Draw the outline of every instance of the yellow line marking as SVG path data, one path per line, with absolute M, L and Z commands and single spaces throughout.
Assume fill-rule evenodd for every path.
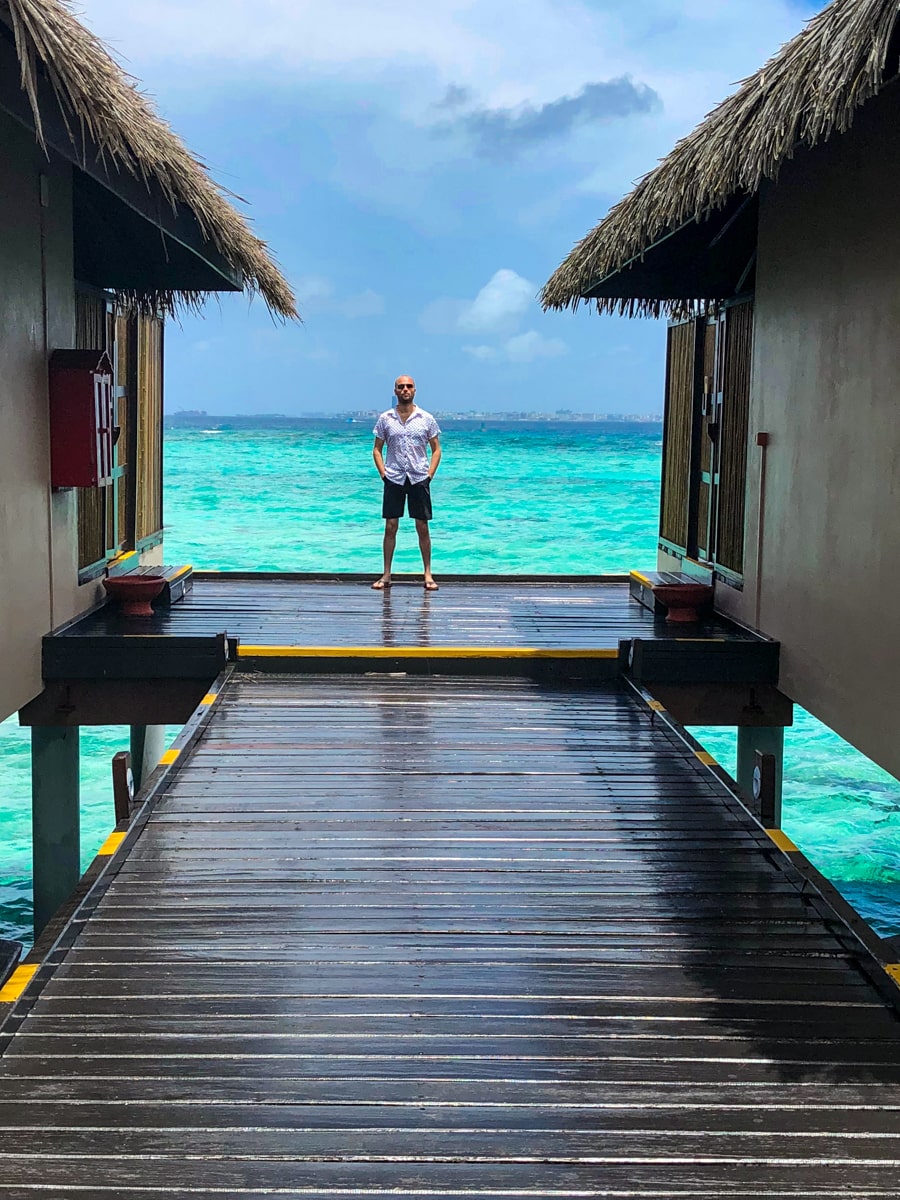
M 788 852 L 798 852 L 798 848 L 782 830 L 778 829 L 766 829 L 766 833 L 777 847 L 783 851 Z
M 97 852 L 98 856 L 109 856 L 115 853 L 126 836 L 125 832 L 112 832 Z
M 200 706 L 207 706 L 212 704 L 217 699 L 218 693 L 213 693 L 211 692 L 206 694 L 200 702 Z
M 169 765 L 177 760 L 181 752 L 180 749 L 174 748 L 170 748 L 169 750 L 165 751 L 160 760 L 159 759 L 160 765 Z
M 652 710 L 656 712 L 666 712 L 665 708 L 660 702 L 655 700 L 650 700 L 652 701 L 648 701 L 648 707 Z
M 117 565 L 132 558 L 136 559 L 140 557 L 136 551 L 126 551 L 117 555 L 107 564 L 108 566 Z
M 476 648 L 456 647 L 386 646 L 328 646 L 312 647 L 240 645 L 238 649 L 238 657 L 307 657 L 372 658 L 413 658 L 458 659 L 473 658 L 522 659 L 526 658 L 569 659 L 618 659 L 618 649 L 566 650 L 554 650 L 516 647 L 504 648 Z
M 892 979 L 892 980 L 900 986 L 900 964 L 888 964 L 883 967 L 885 971 Z
M 192 570 L 192 564 L 187 564 L 180 568 L 169 580 L 170 583 L 180 578 L 188 572 Z
M 709 753 L 705 751 L 695 751 L 695 755 L 702 764 L 709 766 L 717 766 L 719 765 L 716 759 Z
M 19 965 L 0 990 L 0 1002 L 8 1003 L 18 999 L 37 972 L 39 964 Z
M 638 571 L 634 570 L 630 572 L 631 576 L 639 580 L 644 585 L 652 587 L 651 582 L 647 576 Z

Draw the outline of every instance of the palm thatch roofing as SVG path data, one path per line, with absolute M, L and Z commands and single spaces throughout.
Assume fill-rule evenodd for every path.
M 82 147 L 80 156 L 94 155 L 111 169 L 158 188 L 175 213 L 183 206 L 193 217 L 204 240 L 213 246 L 235 274 L 244 291 L 261 295 L 272 312 L 287 319 L 297 317 L 294 295 L 267 248 L 207 172 L 108 53 L 99 40 L 78 21 L 62 0 L 0 0 L 0 19 L 12 29 L 21 70 L 21 85 L 29 100 L 38 143 L 45 146 L 39 91 L 49 81 L 75 147 Z M 202 294 L 192 291 L 162 292 L 153 295 L 153 303 L 169 311 L 180 303 L 198 304 Z
M 543 288 L 540 299 L 545 309 L 577 308 L 592 287 L 619 271 L 668 234 L 691 222 L 699 222 L 726 206 L 736 195 L 752 196 L 766 179 L 776 179 L 780 168 L 800 147 L 811 147 L 850 127 L 856 110 L 879 92 L 886 79 L 896 73 L 898 63 L 888 60 L 900 6 L 896 0 L 834 0 L 764 66 L 716 108 L 658 164 L 570 253 Z M 656 316 L 680 310 L 676 302 L 629 297 L 625 280 L 620 294 L 596 298 L 597 311 Z M 726 297 L 708 296 L 710 302 Z

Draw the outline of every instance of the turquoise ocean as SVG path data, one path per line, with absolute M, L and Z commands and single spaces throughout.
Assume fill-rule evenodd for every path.
M 444 422 L 444 458 L 435 483 L 434 572 L 608 573 L 655 565 L 661 445 L 660 426 L 643 423 L 455 421 Z M 277 426 L 245 423 L 167 429 L 165 447 L 166 561 L 192 563 L 197 569 L 380 571 L 380 484 L 371 461 L 371 421 L 310 420 Z M 803 711 L 786 737 L 784 826 L 789 835 L 883 935 L 900 933 L 900 784 Z M 28 735 L 12 719 L 0 724 L 0 935 L 29 940 L 31 920 L 30 871 L 30 765 Z M 126 727 L 82 730 L 82 847 L 86 866 L 114 824 L 109 760 L 127 745 Z M 731 772 L 735 768 L 734 732 L 702 729 L 692 731 Z M 403 522 L 394 569 L 416 571 L 420 566 L 413 528 Z

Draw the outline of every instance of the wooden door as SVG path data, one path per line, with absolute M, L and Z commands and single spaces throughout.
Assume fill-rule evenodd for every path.
M 753 304 L 748 302 L 725 309 L 720 348 L 722 397 L 718 443 L 718 478 L 716 514 L 715 564 L 722 570 L 736 576 L 743 575 L 744 536 L 753 322 Z
M 715 316 L 673 324 L 668 330 L 668 341 L 660 530 L 660 548 L 679 556 L 694 559 L 735 580 L 742 575 L 752 335 L 752 302 L 723 307 Z
M 669 326 L 668 333 L 665 412 L 664 422 L 660 522 L 660 546 L 679 555 L 692 552 L 692 530 L 695 524 L 696 490 L 693 479 L 696 435 L 696 398 L 698 366 L 700 349 L 698 321 L 692 320 Z
M 136 342 L 137 365 L 136 376 L 137 402 L 135 408 L 135 513 L 134 544 L 140 550 L 162 541 L 163 515 L 163 322 L 160 318 L 142 317 L 138 320 Z
M 120 463 L 121 437 L 113 449 L 113 484 L 101 487 L 77 489 L 78 568 L 80 576 L 86 579 L 101 572 L 106 562 L 122 550 L 128 541 L 119 499 L 122 471 Z M 123 405 L 119 383 L 117 323 L 112 303 L 106 295 L 93 291 L 77 291 L 76 296 L 76 326 L 75 349 L 105 349 L 113 364 L 115 374 L 116 404 L 117 416 L 121 415 Z

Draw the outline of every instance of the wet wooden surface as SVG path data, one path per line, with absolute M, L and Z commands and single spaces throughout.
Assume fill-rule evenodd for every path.
M 99 905 L 0 1059 L 0 1196 L 69 1198 L 333 1196 L 565 1197 L 894 1196 L 900 1146 L 900 1043 L 897 1019 L 869 982 L 847 932 L 694 755 L 616 688 L 558 692 L 523 681 L 237 677 L 227 688 L 207 732 L 168 789 Z
M 708 621 L 698 626 L 671 626 L 629 597 L 628 583 L 503 583 L 451 582 L 442 584 L 440 592 L 428 593 L 418 584 L 396 584 L 387 592 L 373 592 L 367 582 L 342 583 L 263 579 L 222 580 L 198 579 L 190 595 L 173 607 L 157 609 L 153 618 L 122 618 L 111 605 L 66 630 L 62 637 L 145 633 L 177 637 L 213 635 L 224 630 L 248 644 L 296 646 L 455 646 L 561 648 L 616 648 L 621 638 L 711 637 L 743 640 L 747 636 L 726 622 Z

